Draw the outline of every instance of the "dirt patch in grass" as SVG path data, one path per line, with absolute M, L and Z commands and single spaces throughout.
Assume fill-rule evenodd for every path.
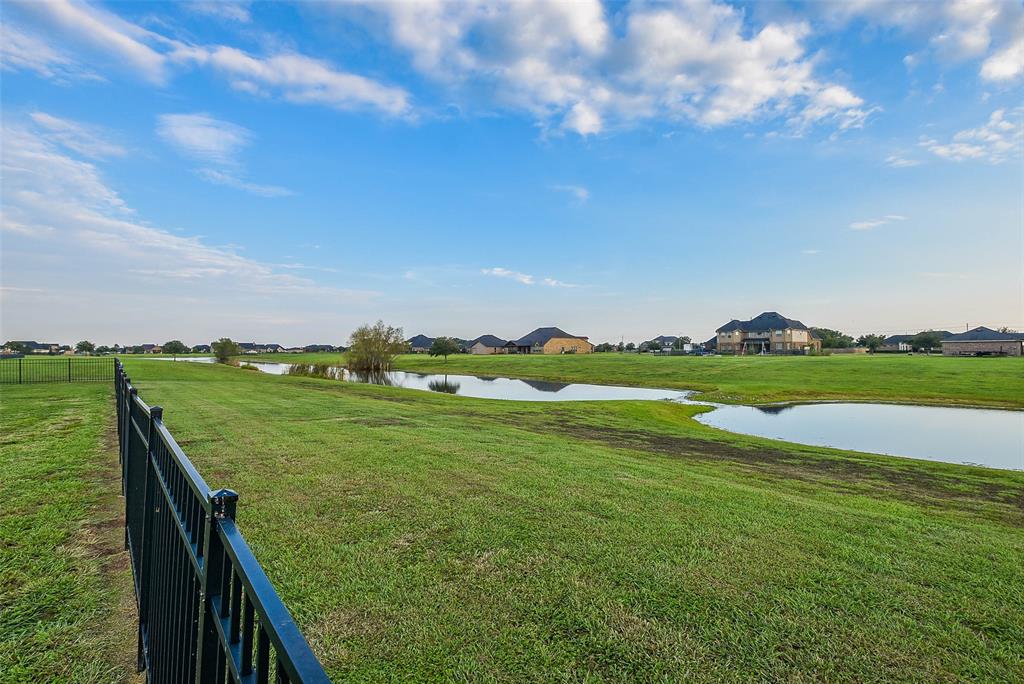
M 983 473 L 972 478 L 947 478 L 915 467 L 901 468 L 884 466 L 851 458 L 835 458 L 824 455 L 764 447 L 749 448 L 724 442 L 582 424 L 562 423 L 544 426 L 543 432 L 554 432 L 616 448 L 645 451 L 676 457 L 733 462 L 759 473 L 811 482 L 851 493 L 871 493 L 899 499 L 909 498 L 928 505 L 955 501 L 958 506 L 991 516 L 992 510 L 985 507 L 996 503 L 1004 512 L 997 518 L 1018 526 L 1024 526 L 1024 486 L 1014 486 L 1003 482 L 985 481 Z

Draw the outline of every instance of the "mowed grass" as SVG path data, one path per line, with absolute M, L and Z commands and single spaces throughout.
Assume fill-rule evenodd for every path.
M 309 378 L 277 377 L 226 367 L 128 360 L 128 369 L 145 400 L 165 407 L 165 421 L 212 487 L 228 486 L 240 492 L 238 524 L 330 674 L 338 681 L 1020 681 L 1024 675 L 1024 474 L 794 446 L 710 430 L 690 419 L 699 408 L 663 402 L 599 402 L 548 404 L 490 401 Z
M 588 355 L 453 355 L 446 360 L 422 354 L 400 356 L 395 364 L 399 370 L 530 378 L 542 380 L 697 390 L 703 393 L 700 399 L 728 403 L 764 403 L 792 401 L 838 400 L 877 401 L 955 406 L 960 405 L 1024 409 L 1024 358 L 964 358 L 918 355 L 856 355 L 760 357 L 709 356 L 705 357 L 606 353 Z M 295 361 L 342 363 L 342 354 L 268 354 L 253 358 L 289 363 Z
M 131 578 L 123 548 L 116 446 L 108 431 L 113 428 L 111 386 L 105 383 L 0 387 L 0 682 L 95 682 L 132 681 L 134 671 L 135 631 Z

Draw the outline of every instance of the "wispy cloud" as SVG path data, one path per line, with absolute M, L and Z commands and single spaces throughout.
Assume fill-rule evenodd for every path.
M 292 190 L 279 186 L 255 184 L 243 180 L 228 171 L 209 168 L 201 168 L 194 171 L 199 177 L 211 183 L 225 186 L 245 191 L 255 195 L 272 198 L 290 196 L 295 194 Z
M 127 151 L 121 146 L 104 139 L 95 129 L 73 121 L 37 111 L 30 114 L 30 118 L 43 129 L 45 129 L 47 138 L 57 142 L 68 149 L 93 159 L 100 159 L 125 155 Z
M 247 24 L 252 21 L 250 9 L 250 3 L 245 0 L 194 0 L 180 5 L 192 13 L 235 22 Z
M 919 160 L 906 158 L 900 155 L 891 155 L 885 159 L 885 165 L 892 168 L 907 168 L 917 166 L 923 163 Z
M 549 287 L 572 288 L 578 287 L 578 285 L 562 281 L 548 277 L 539 278 L 529 274 L 500 267 L 482 269 L 481 274 L 514 280 L 522 284 L 527 285 L 541 284 Z
M 1022 147 L 1024 147 L 1024 107 L 1020 107 L 1008 113 L 1005 109 L 998 109 L 993 112 L 986 123 L 976 128 L 964 130 L 955 134 L 950 141 L 943 143 L 931 138 L 922 137 L 919 144 L 924 149 L 940 157 L 951 161 L 982 160 L 994 164 L 999 164 L 1011 160 L 1020 161 Z
M 5 18 L 0 24 L 0 70 L 11 71 L 26 70 L 60 84 L 65 84 L 78 79 L 101 80 L 97 75 L 85 69 L 67 54 L 34 35 L 18 28 Z
M 251 142 L 252 134 L 247 129 L 232 123 L 216 119 L 205 113 L 165 114 L 158 117 L 157 131 L 160 137 L 186 155 L 198 160 L 222 165 L 237 164 L 237 154 Z
M 803 249 L 802 251 L 801 249 L 801 254 L 806 255 L 816 255 L 820 253 L 820 249 Z
M 585 187 L 580 185 L 568 184 L 559 184 L 550 186 L 550 189 L 556 191 L 570 194 L 577 202 L 582 203 L 586 202 L 590 197 L 590 191 Z
M 158 117 L 157 131 L 159 136 L 185 156 L 210 165 L 195 170 L 196 175 L 208 182 L 240 190 L 263 197 L 281 197 L 295 194 L 290 190 L 281 186 L 252 183 L 241 176 L 240 152 L 251 143 L 253 136 L 249 130 L 235 124 L 217 119 L 205 113 L 188 114 L 166 114 Z
M 901 215 L 891 214 L 883 217 L 853 222 L 848 225 L 850 229 L 862 231 L 869 230 L 894 222 L 903 221 L 907 220 L 907 217 Z

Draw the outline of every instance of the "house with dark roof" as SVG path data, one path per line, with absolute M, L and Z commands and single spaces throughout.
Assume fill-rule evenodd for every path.
M 424 353 L 428 352 L 435 339 L 419 334 L 407 340 L 407 343 L 413 353 Z
M 556 327 L 541 327 L 515 340 L 509 341 L 504 346 L 506 353 L 545 354 L 590 353 L 594 352 L 594 345 L 584 336 L 572 335 Z
M 640 348 L 641 351 L 671 350 L 672 347 L 679 338 L 677 336 L 663 335 L 641 343 Z
M 490 334 L 486 334 L 478 337 L 473 340 L 467 341 L 466 345 L 467 353 L 481 355 L 506 353 L 505 345 L 509 342 Z
M 914 334 L 900 334 L 898 335 L 892 335 L 884 339 L 882 344 L 879 348 L 879 351 L 886 352 L 909 352 L 914 350 L 911 340 L 918 335 Z M 948 331 L 927 331 L 938 333 L 941 339 L 945 340 L 954 334 Z
M 60 345 L 53 343 L 42 343 L 32 340 L 27 340 L 23 341 L 11 341 L 11 349 L 25 349 L 30 354 L 56 354 L 60 352 Z
M 238 346 L 243 354 L 271 353 L 284 352 L 285 348 L 279 344 L 269 343 L 239 342 Z
M 1014 356 L 1019 357 L 1024 355 L 1024 333 L 1014 332 L 1002 332 L 981 326 L 964 333 L 958 334 L 953 334 L 942 340 L 942 351 L 944 356 Z
M 717 352 L 730 354 L 799 354 L 821 350 L 821 341 L 808 326 L 797 320 L 787 318 L 776 312 L 765 312 L 751 319 L 743 321 L 734 319 L 716 330 Z
M 211 353 L 212 349 L 210 344 L 199 344 L 192 347 L 191 350 L 194 353 Z

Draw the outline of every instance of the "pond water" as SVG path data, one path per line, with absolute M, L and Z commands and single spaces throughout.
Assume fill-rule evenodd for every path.
M 856 403 L 826 403 L 757 407 L 715 404 L 715 410 L 699 415 L 696 419 L 706 425 L 734 432 L 804 444 L 962 464 L 974 464 L 1003 469 L 1024 470 L 1024 411 L 1015 411 Z M 689 399 L 686 391 L 527 380 L 497 377 L 409 373 L 398 371 L 370 376 L 338 369 L 345 380 L 490 399 L 533 401 L 656 400 L 669 400 L 690 404 L 703 404 Z M 252 361 L 261 372 L 280 375 L 287 373 L 290 364 Z M 205 363 L 216 361 L 208 357 L 186 357 L 172 360 Z
M 962 464 L 974 464 L 1003 469 L 1024 470 L 1024 411 L 912 406 L 888 404 L 828 403 L 762 407 L 726 405 L 696 417 L 703 424 L 734 432 L 804 444 Z

